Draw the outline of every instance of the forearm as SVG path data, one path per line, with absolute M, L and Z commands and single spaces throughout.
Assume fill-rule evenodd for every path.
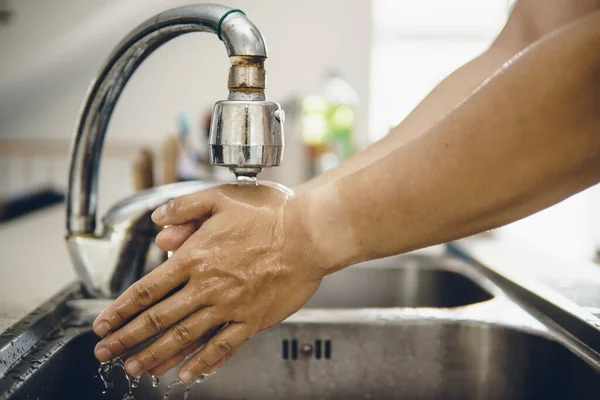
M 295 194 L 301 194 L 309 190 L 334 181 L 353 173 L 371 164 L 421 134 L 433 125 L 467 96 L 517 52 L 494 46 L 473 60 L 456 70 L 435 87 L 400 124 L 390 130 L 387 136 L 374 143 L 366 149 L 345 160 L 334 168 L 294 188 Z
M 600 16 L 596 13 L 548 37 L 530 48 L 423 135 L 365 168 L 328 185 L 309 192 L 297 199 L 310 209 L 305 221 L 315 243 L 331 255 L 328 268 L 334 270 L 359 261 L 405 252 L 414 249 L 459 238 L 506 224 L 554 204 L 600 180 L 600 91 L 600 55 L 597 51 L 600 45 Z
M 505 26 L 489 49 L 451 74 L 429 93 L 399 125 L 390 130 L 388 135 L 365 150 L 346 160 L 336 167 L 294 188 L 298 195 L 316 187 L 336 181 L 369 165 L 425 132 L 470 94 L 506 62 L 521 50 L 554 31 L 600 8 L 599 1 L 573 2 L 562 0 L 551 5 L 539 0 L 520 0 L 511 14 Z

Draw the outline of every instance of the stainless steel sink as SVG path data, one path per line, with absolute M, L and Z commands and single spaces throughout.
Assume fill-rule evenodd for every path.
M 452 307 L 463 306 L 489 300 L 493 296 L 485 288 L 488 283 L 463 264 L 446 258 L 424 258 L 404 259 L 396 257 L 356 265 L 326 277 L 319 289 L 305 307 L 310 308 L 376 308 L 399 307 Z
M 439 259 L 398 261 L 388 260 L 352 269 L 337 285 L 353 281 L 355 292 L 363 301 L 355 301 L 349 293 L 324 287 L 323 297 L 310 308 L 303 309 L 282 323 L 256 336 L 222 369 L 204 382 L 192 385 L 189 399 L 386 399 L 437 400 L 600 399 L 600 355 L 529 313 L 526 309 L 512 300 L 473 266 L 449 258 L 441 263 Z M 25 321 L 25 329 L 8 340 L 0 336 L 0 400 L 37 399 L 80 399 L 103 400 L 122 399 L 127 390 L 127 383 L 121 370 L 115 373 L 116 387 L 106 391 L 100 379 L 96 376 L 99 365 L 92 355 L 97 339 L 90 329 L 93 319 L 107 305 L 106 301 L 80 299 L 78 288 L 49 303 L 53 307 L 33 313 L 34 321 Z M 388 293 L 404 288 L 412 281 L 423 292 L 442 291 L 443 295 L 418 293 L 405 301 L 402 297 L 388 298 L 382 296 L 373 301 L 380 278 L 367 275 L 369 265 L 375 275 L 398 277 L 396 286 L 390 285 Z M 152 387 L 150 377 L 145 375 L 133 392 L 138 400 L 162 399 L 168 384 L 175 380 L 175 370 L 162 378 L 159 388 Z M 184 385 L 172 387 L 169 400 L 183 399 Z M 462 291 L 461 297 L 452 295 L 454 289 Z M 323 300 L 341 298 L 339 303 Z M 404 304 L 412 307 L 389 307 Z
M 191 399 L 369 399 L 502 399 L 598 399 L 600 395 L 600 376 L 597 371 L 562 345 L 548 337 L 500 326 L 442 320 L 428 323 L 412 320 L 399 324 L 321 323 L 286 322 L 257 336 L 219 372 L 203 383 L 192 386 Z M 48 362 L 19 388 L 10 399 L 32 398 L 47 399 L 121 399 L 127 387 L 124 375 L 116 374 L 116 387 L 103 394 L 104 387 L 96 375 L 98 364 L 91 353 L 97 338 L 89 331 L 76 335 L 51 356 Z M 144 376 L 134 393 L 139 400 L 161 399 L 168 383 L 176 379 L 173 371 L 163 378 L 159 388 L 152 388 L 149 376 Z M 181 399 L 184 386 L 175 386 L 169 399 Z

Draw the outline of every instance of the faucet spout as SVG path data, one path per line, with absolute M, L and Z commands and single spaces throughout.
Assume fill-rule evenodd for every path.
M 159 14 L 140 25 L 124 38 L 111 54 L 91 86 L 79 115 L 72 147 L 67 202 L 67 236 L 93 235 L 96 229 L 98 175 L 103 142 L 113 110 L 127 82 L 142 62 L 155 50 L 168 41 L 180 35 L 191 32 L 207 32 L 217 34 L 224 44 L 231 61 L 228 85 L 230 93 L 227 101 L 217 103 L 212 121 L 210 147 L 212 164 L 229 167 L 236 175 L 255 175 L 264 167 L 278 166 L 281 162 L 283 141 L 279 104 L 266 101 L 264 62 L 267 56 L 267 50 L 262 34 L 243 12 L 214 4 L 199 4 L 180 7 Z

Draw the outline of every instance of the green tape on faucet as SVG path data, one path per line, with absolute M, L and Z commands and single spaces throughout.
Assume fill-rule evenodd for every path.
M 232 9 L 228 11 L 219 19 L 217 26 L 217 34 L 218 38 L 222 41 L 221 31 L 222 25 L 226 17 L 233 13 L 239 12 L 240 13 L 244 15 L 246 15 L 242 10 L 238 9 Z

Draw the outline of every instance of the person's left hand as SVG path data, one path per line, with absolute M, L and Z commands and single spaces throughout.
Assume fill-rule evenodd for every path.
M 128 358 L 124 364 L 129 375 L 138 376 L 147 371 L 160 376 L 192 353 L 209 338 L 208 342 L 180 368 L 178 376 L 183 382 L 190 382 L 201 374 L 212 372 L 230 358 L 253 335 L 283 320 L 301 308 L 310 298 L 319 286 L 323 273 L 319 266 L 320 261 L 311 244 L 310 235 L 304 229 L 302 207 L 285 193 L 272 187 L 224 185 L 193 194 L 179 197 L 154 212 L 153 221 L 161 226 L 168 226 L 157 236 L 156 243 L 164 250 L 176 250 L 173 256 L 158 268 L 134 284 L 97 317 L 93 326 L 94 332 L 103 338 L 95 348 L 95 357 L 103 363 L 123 354 L 147 340 L 161 334 L 159 338 L 138 353 Z

